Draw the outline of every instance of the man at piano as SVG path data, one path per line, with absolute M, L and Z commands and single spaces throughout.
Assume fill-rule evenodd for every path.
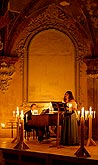
M 37 133 L 37 131 L 36 128 L 29 125 L 28 126 L 28 121 L 32 119 L 32 115 L 37 114 L 38 114 L 38 110 L 36 110 L 37 108 L 35 103 L 33 103 L 32 105 L 31 103 L 30 110 L 25 113 L 24 116 L 24 124 L 25 136 L 26 139 L 26 132 L 27 134 L 27 140 L 29 140 L 30 136 L 30 132 L 32 132 L 32 129 L 35 129 Z
M 40 126 L 39 127 L 37 126 L 33 126 L 29 124 L 30 119 L 32 122 L 32 115 L 38 115 L 38 112 L 37 107 L 35 103 L 33 103 L 32 105 L 31 103 L 30 110 L 25 113 L 24 116 L 24 124 L 25 136 L 26 139 L 26 136 L 28 141 L 30 137 L 30 132 L 34 131 L 33 132 L 33 134 L 35 129 L 36 133 L 36 137 L 38 137 L 38 141 L 40 142 L 43 141 L 43 137 L 45 133 L 45 127 L 43 126 L 44 127 Z M 27 133 L 27 137 L 26 135 Z
M 28 123 L 25 123 L 25 129 L 30 132 L 30 130 L 31 132 L 33 127 L 36 128 L 37 133 L 36 131 L 36 133 L 38 141 L 41 142 L 45 139 L 49 138 L 50 134 L 49 124 L 51 123 L 50 120 L 50 116 L 49 114 L 53 115 L 52 116 L 51 115 L 53 121 L 53 125 L 54 125 L 53 114 L 51 113 L 49 113 L 49 111 L 50 105 L 49 108 L 42 110 L 42 112 L 38 115 L 32 115 L 31 110 L 30 112 L 28 111 L 30 113 L 30 117 L 28 119 Z M 25 117 L 26 119 L 27 114 L 26 112 Z M 56 126 L 57 121 L 55 124 Z M 52 130 L 51 132 L 53 132 Z M 34 113 L 34 110 L 33 111 Z

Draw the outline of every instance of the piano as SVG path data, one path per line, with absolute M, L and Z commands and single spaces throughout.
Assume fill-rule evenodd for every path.
M 57 112 L 52 114 L 50 112 L 49 114 L 49 109 L 47 109 L 44 111 L 39 115 L 32 115 L 32 120 L 30 120 L 28 121 L 28 125 L 37 127 L 50 126 L 57 126 L 58 124 L 58 121 L 59 123 L 59 125 L 62 125 L 63 119 L 63 118 L 62 112 L 64 112 L 66 108 L 66 104 L 61 102 L 51 102 L 52 104 L 52 106 L 54 110 L 54 112 Z M 68 113 L 66 113 L 66 115 L 71 115 Z M 59 117 L 58 118 L 58 112 L 59 110 Z M 59 120 L 59 122 L 58 119 L 59 118 Z
M 28 121 L 28 125 L 35 127 L 51 126 L 57 126 L 58 114 L 56 113 L 52 114 L 44 114 L 36 115 L 32 115 L 32 120 L 30 120 Z M 63 116 L 61 113 L 59 116 L 59 125 L 62 125 L 63 117 Z

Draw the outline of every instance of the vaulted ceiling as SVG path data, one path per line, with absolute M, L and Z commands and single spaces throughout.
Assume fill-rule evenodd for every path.
M 91 41 L 91 45 L 92 53 L 93 54 L 96 56 L 98 56 L 98 0 L 26 0 L 22 1 L 18 0 L 0 0 L 0 26 L 1 40 L 4 44 L 4 35 L 5 31 L 4 28 L 10 24 L 12 27 L 19 16 L 19 15 L 23 16 L 23 12 L 25 17 L 26 17 L 31 14 L 31 7 L 33 4 L 33 13 L 37 10 L 39 10 L 43 8 L 48 5 L 53 3 L 60 6 L 65 12 L 66 10 L 76 23 L 77 24 L 81 26 L 82 29 L 83 27 L 83 32 L 85 29 L 85 32 L 89 37 Z M 29 9 L 29 13 L 27 12 Z M 3 38 L 2 36 L 3 33 Z M 9 11 L 9 15 L 8 13 Z

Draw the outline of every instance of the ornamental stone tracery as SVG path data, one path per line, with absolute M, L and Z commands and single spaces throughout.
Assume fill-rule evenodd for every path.
M 86 38 L 85 41 L 81 33 L 81 28 L 79 32 L 79 30 L 76 25 L 72 18 L 71 17 L 67 15 L 61 10 L 57 8 L 53 5 L 51 6 L 49 6 L 49 7 L 44 13 L 40 14 L 35 18 L 29 18 L 29 22 L 28 26 L 27 26 L 22 39 L 17 43 L 17 47 L 16 50 L 18 53 L 19 54 L 23 54 L 23 50 L 25 46 L 25 43 L 29 36 L 33 37 L 35 35 L 39 32 L 43 30 L 45 30 L 51 28 L 57 29 L 65 33 L 65 34 L 67 33 L 70 37 L 73 36 L 73 41 L 77 41 L 76 42 L 80 51 L 79 52 L 79 56 L 81 56 L 77 59 L 81 59 L 82 56 L 86 56 L 87 53 L 88 55 L 88 51 L 89 47 L 87 50 L 88 45 L 85 43 L 88 42 Z

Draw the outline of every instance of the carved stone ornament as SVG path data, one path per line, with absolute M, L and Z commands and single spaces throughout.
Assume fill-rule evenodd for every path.
M 24 55 L 25 53 L 23 52 L 28 50 L 27 49 L 26 43 L 30 41 L 33 37 L 34 36 L 39 32 L 45 30 L 53 28 L 54 29 L 59 29 L 57 30 L 61 31 L 66 34 L 73 40 L 73 41 L 75 45 L 75 41 L 76 41 L 78 49 L 78 55 L 76 57 L 77 60 L 80 61 L 84 58 L 83 57 L 87 55 L 88 53 L 88 47 L 87 43 L 88 41 L 84 37 L 81 31 L 72 18 L 68 13 L 62 11 L 61 8 L 57 7 L 54 5 L 49 5 L 45 10 L 35 17 L 34 18 L 32 14 L 30 18 L 29 16 L 28 24 L 26 24 L 25 32 L 24 32 L 23 36 L 17 44 L 15 52 L 19 55 L 18 56 L 22 58 L 22 59 L 25 58 Z M 72 35 L 73 37 L 73 38 L 71 37 Z
M 1 56 L 0 59 L 0 89 L 4 94 L 7 89 L 8 89 L 9 85 L 9 80 L 13 79 L 12 78 L 12 76 L 15 71 L 15 69 L 14 64 L 16 60 L 17 59 L 9 57 L 5 57 Z
M 87 57 L 85 59 L 84 57 L 84 62 L 85 62 L 87 66 L 87 70 L 86 71 L 88 76 L 92 78 L 98 78 L 98 57 L 93 58 Z

